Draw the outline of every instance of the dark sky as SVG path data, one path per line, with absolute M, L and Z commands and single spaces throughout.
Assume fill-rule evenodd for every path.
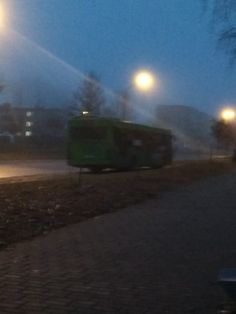
M 222 51 L 216 50 L 216 39 L 209 22 L 208 13 L 204 13 L 199 0 L 8 0 L 7 7 L 9 11 L 9 23 L 10 27 L 51 52 L 76 69 L 84 73 L 92 70 L 100 75 L 102 83 L 108 88 L 116 91 L 125 88 L 130 85 L 132 75 L 137 69 L 146 67 L 153 70 L 158 76 L 161 83 L 160 89 L 156 91 L 154 102 L 159 104 L 181 104 L 193 106 L 210 113 L 216 113 L 220 105 L 236 103 L 235 70 L 229 68 L 226 57 Z M 1 63 L 3 75 L 8 79 L 9 73 L 19 81 L 23 78 L 27 81 L 31 76 L 35 80 L 51 80 L 54 87 L 60 86 L 60 90 L 69 94 L 77 84 L 78 80 L 72 69 L 55 60 L 50 56 L 34 47 L 30 47 L 16 36 L 2 44 L 8 46 L 3 54 Z M 34 62 L 34 66 L 29 65 Z

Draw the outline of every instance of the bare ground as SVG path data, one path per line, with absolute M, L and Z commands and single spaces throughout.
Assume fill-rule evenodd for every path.
M 202 179 L 210 176 L 217 175 L 234 170 L 234 165 L 228 161 L 211 161 L 213 162 L 201 161 L 195 162 L 183 162 L 177 163 L 170 167 L 154 170 L 142 170 L 130 172 L 115 172 L 96 175 L 92 174 L 82 174 L 80 180 L 77 174 L 71 174 L 62 176 L 46 177 L 24 178 L 25 182 L 21 182 L 21 179 L 1 180 L 0 191 L 0 247 L 5 248 L 9 243 L 18 242 L 41 234 L 45 234 L 53 229 L 58 228 L 85 220 L 89 218 L 118 210 L 132 204 L 138 203 L 153 198 L 158 198 L 165 191 L 173 189 L 180 185 L 186 184 L 187 185 L 194 181 Z

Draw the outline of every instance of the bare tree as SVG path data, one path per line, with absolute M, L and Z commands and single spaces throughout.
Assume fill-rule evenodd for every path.
M 89 73 L 87 77 L 83 80 L 82 84 L 77 90 L 74 94 L 73 109 L 75 113 L 75 110 L 78 114 L 79 113 L 83 111 L 86 111 L 95 116 L 99 116 L 101 115 L 102 107 L 104 106 L 105 100 L 100 82 L 97 76 L 93 73 Z
M 221 120 L 216 120 L 214 121 L 213 122 L 211 128 L 213 136 L 215 137 L 219 144 L 223 145 L 226 148 L 235 147 L 236 143 L 236 125 L 233 123 L 226 123 L 225 121 Z
M 218 44 L 220 48 L 223 48 L 230 57 L 230 60 L 233 64 L 236 60 L 236 0 L 201 0 L 204 4 L 206 8 L 211 11 L 212 19 L 217 31 L 218 37 Z
M 131 111 L 130 104 L 130 95 L 128 90 L 123 90 L 125 91 L 121 91 L 118 95 L 118 100 L 117 98 L 118 106 L 118 115 L 122 120 L 126 120 L 130 118 Z

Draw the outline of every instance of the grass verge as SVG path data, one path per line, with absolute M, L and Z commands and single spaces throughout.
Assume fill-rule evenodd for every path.
M 92 217 L 116 211 L 127 206 L 153 198 L 157 198 L 164 192 L 185 184 L 211 176 L 217 175 L 234 170 L 234 165 L 228 161 L 216 161 L 212 162 L 202 161 L 196 161 L 194 162 L 179 162 L 170 167 L 154 170 L 147 170 L 128 172 L 120 172 L 106 173 L 98 175 L 87 174 L 83 174 L 81 178 L 80 184 L 78 184 L 78 176 L 75 174 L 51 177 L 46 180 L 40 180 L 21 182 L 2 183 L 0 186 L 0 247 L 5 248 L 9 243 L 18 242 L 42 234 L 47 234 L 50 230 L 82 221 Z

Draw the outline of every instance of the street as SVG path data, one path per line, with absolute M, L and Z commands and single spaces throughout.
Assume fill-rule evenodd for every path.
M 68 166 L 66 160 L 59 159 L 57 160 L 26 160 L 24 161 L 20 160 L 0 161 L 0 179 L 4 179 L 8 178 L 29 176 L 44 175 L 57 174 L 61 174 L 78 171 L 78 168 Z M 182 155 L 179 154 L 175 156 L 175 161 L 194 160 L 207 160 L 211 157 L 207 154 L 201 155 L 188 154 Z M 225 158 L 225 155 L 214 155 L 213 158 L 216 159 Z
M 76 170 L 78 169 L 68 166 L 65 160 L 28 160 L 24 161 L 1 161 L 0 164 L 0 179 L 7 178 L 18 177 L 29 176 L 49 174 L 60 174 L 77 171 Z

